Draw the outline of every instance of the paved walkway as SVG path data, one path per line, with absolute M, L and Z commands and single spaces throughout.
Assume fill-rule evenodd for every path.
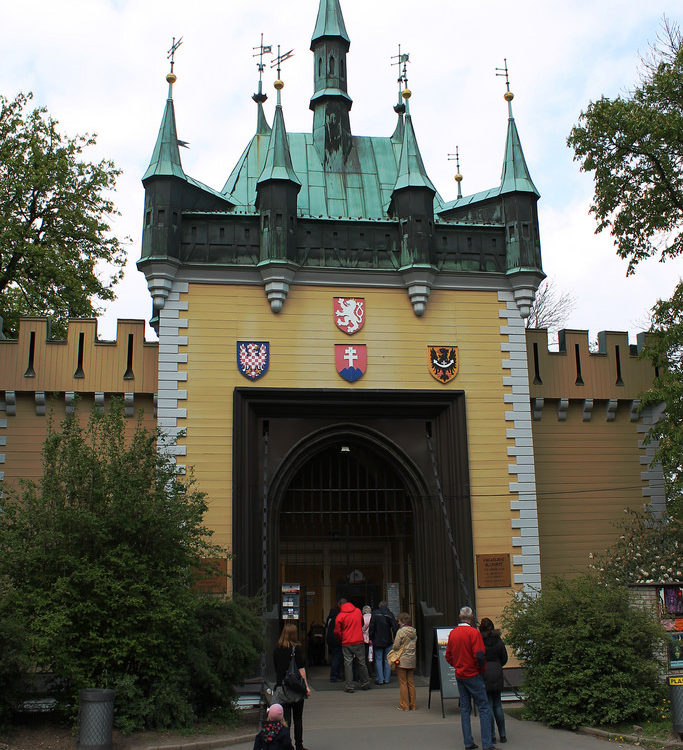
M 464 748 L 456 700 L 445 701 L 446 717 L 442 718 L 439 692 L 432 692 L 431 708 L 427 708 L 428 688 L 420 685 L 417 689 L 418 710 L 414 712 L 398 711 L 398 688 L 393 685 L 349 694 L 324 689 L 315 691 L 307 702 L 304 711 L 304 744 L 311 750 L 349 750 L 353 748 L 368 750 L 460 750 Z M 603 739 L 582 734 L 548 728 L 538 723 L 522 721 L 506 716 L 507 744 L 497 746 L 503 750 L 522 748 L 529 750 L 601 750 L 633 747 L 625 743 L 612 742 L 608 747 Z M 242 741 L 234 738 L 229 745 L 213 746 L 218 750 L 251 750 L 254 741 L 252 736 Z M 473 731 L 476 741 L 480 746 L 479 718 L 473 716 Z

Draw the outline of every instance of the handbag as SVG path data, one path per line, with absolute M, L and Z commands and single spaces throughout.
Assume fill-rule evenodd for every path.
M 287 700 L 288 703 L 301 701 L 306 693 L 306 684 L 296 664 L 295 651 L 295 647 L 292 646 L 290 661 L 287 671 L 284 677 L 282 686 L 290 696 L 290 700 Z
M 397 666 L 399 666 L 400 657 L 403 653 L 405 646 L 405 642 L 398 650 L 390 649 L 386 656 L 387 661 L 392 671 L 395 670 Z

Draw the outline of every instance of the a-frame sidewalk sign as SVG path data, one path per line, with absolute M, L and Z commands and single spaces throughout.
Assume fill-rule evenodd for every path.
M 444 700 L 453 698 L 460 699 L 456 680 L 454 667 L 447 663 L 445 655 L 449 635 L 453 627 L 445 627 L 434 627 L 434 633 L 429 688 L 428 707 L 431 707 L 431 691 L 439 689 L 441 697 L 442 717 L 445 718 Z

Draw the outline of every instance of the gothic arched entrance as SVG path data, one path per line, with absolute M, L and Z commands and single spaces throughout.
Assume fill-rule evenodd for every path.
M 341 596 L 361 607 L 367 604 L 375 608 L 382 599 L 389 599 L 393 610 L 415 612 L 415 604 L 413 507 L 416 491 L 388 451 L 351 431 L 329 437 L 317 448 L 309 446 L 302 451 L 310 457 L 293 474 L 279 504 L 279 580 L 281 584 L 295 582 L 301 586 L 301 611 L 302 629 L 307 632 L 311 625 L 324 623 L 327 612 Z
M 239 388 L 234 391 L 233 508 L 232 520 L 233 590 L 253 595 L 265 591 L 267 609 L 277 616 L 281 597 L 281 585 L 292 575 L 307 579 L 312 618 L 318 620 L 345 585 L 361 598 L 383 598 L 389 583 L 399 583 L 399 607 L 412 610 L 419 628 L 424 613 L 431 613 L 431 624 L 456 622 L 459 607 L 467 603 L 457 574 L 445 524 L 447 516 L 469 591 L 474 591 L 473 548 L 464 392 L 452 390 L 399 391 Z

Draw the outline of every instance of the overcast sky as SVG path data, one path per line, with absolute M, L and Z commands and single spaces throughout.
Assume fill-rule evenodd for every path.
M 531 175 L 541 195 L 539 213 L 544 271 L 561 290 L 573 293 L 577 303 L 566 327 L 597 330 L 628 330 L 633 338 L 657 299 L 669 296 L 683 271 L 683 260 L 641 263 L 634 277 L 625 277 L 626 263 L 618 259 L 608 234 L 594 235 L 595 221 L 588 213 L 592 192 L 592 177 L 581 173 L 565 143 L 567 135 L 590 100 L 623 93 L 638 79 L 639 59 L 659 32 L 663 14 L 681 24 L 680 0 L 569 0 L 468 0 L 340 0 L 352 46 L 347 59 L 352 131 L 359 135 L 390 135 L 395 126 L 396 70 L 390 63 L 399 43 L 410 56 L 411 113 L 427 171 L 445 201 L 456 197 L 455 164 L 446 157 L 459 146 L 464 195 L 499 185 L 507 123 L 504 80 L 494 75 L 507 57 L 514 99 L 513 110 Z M 96 133 L 99 139 L 88 158 L 111 158 L 122 171 L 115 198 L 121 215 L 113 225 L 117 235 L 130 238 L 128 266 L 115 303 L 108 306 L 98 325 L 101 338 L 114 338 L 116 317 L 150 319 L 151 302 L 143 275 L 138 272 L 144 195 L 140 180 L 150 160 L 166 98 L 167 52 L 173 36 L 184 38 L 176 57 L 174 94 L 178 136 L 191 144 L 181 152 L 185 173 L 219 190 L 255 130 L 256 106 L 250 98 L 259 80 L 253 53 L 263 31 L 265 43 L 296 51 L 283 68 L 283 107 L 288 132 L 309 131 L 313 120 L 308 104 L 312 92 L 313 62 L 309 47 L 319 0 L 260 1 L 205 0 L 0 0 L 0 92 L 11 99 L 20 91 L 34 91 L 36 104 L 45 105 L 67 134 Z M 274 107 L 273 70 L 264 75 L 269 120 Z

